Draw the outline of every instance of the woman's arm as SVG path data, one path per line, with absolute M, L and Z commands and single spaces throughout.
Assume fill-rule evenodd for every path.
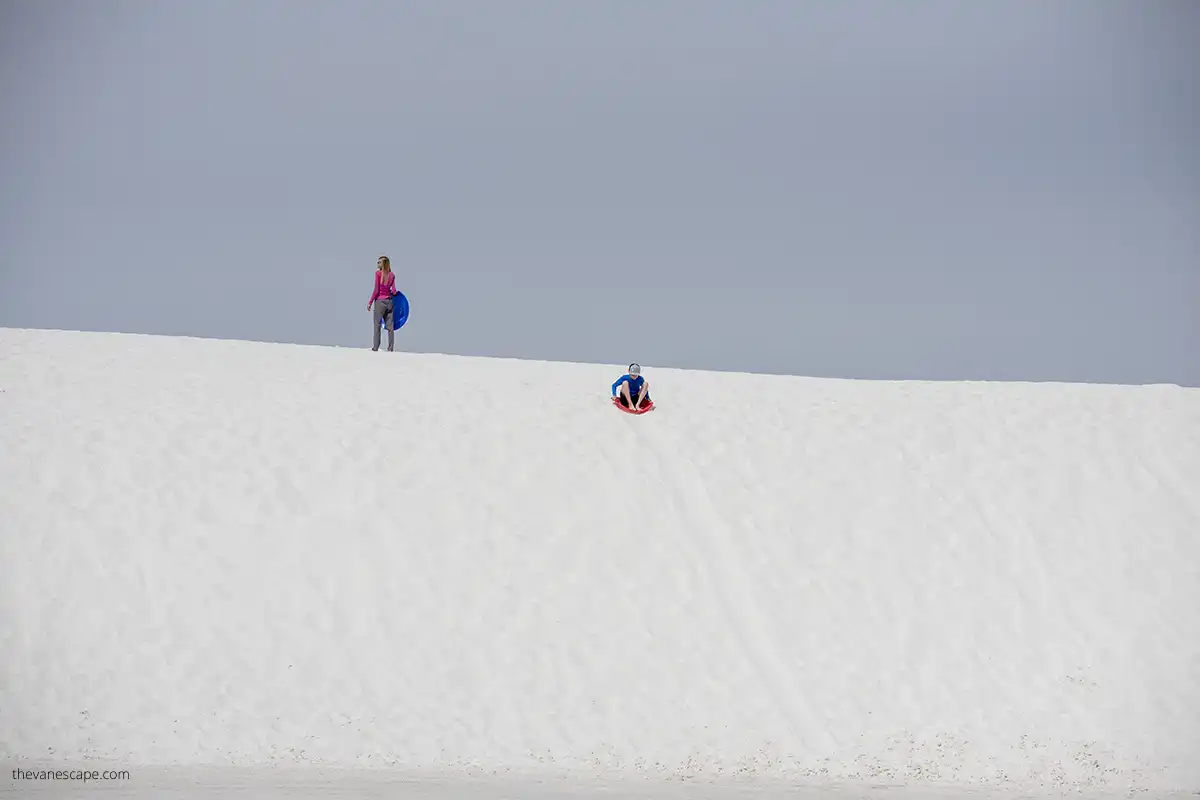
M 380 273 L 377 271 L 375 275 L 374 288 L 370 299 L 368 303 L 368 310 L 372 306 L 375 300 L 379 298 L 381 286 Z

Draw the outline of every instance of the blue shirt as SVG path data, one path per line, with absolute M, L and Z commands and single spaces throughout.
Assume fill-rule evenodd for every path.
M 625 374 L 612 385 L 612 395 L 615 397 L 618 393 L 621 384 L 627 382 L 629 383 L 631 399 L 636 399 L 644 383 L 644 377 L 640 375 L 635 377 L 628 374 Z

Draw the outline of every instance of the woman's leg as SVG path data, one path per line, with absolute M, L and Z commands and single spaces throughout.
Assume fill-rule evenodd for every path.
M 372 350 L 377 351 L 380 345 L 381 333 L 380 327 L 383 313 L 382 300 L 377 300 L 373 307 L 373 343 Z
M 394 325 L 395 321 L 394 306 L 392 299 L 387 299 L 381 302 L 386 302 L 384 313 L 384 319 L 388 333 L 388 352 L 394 351 Z

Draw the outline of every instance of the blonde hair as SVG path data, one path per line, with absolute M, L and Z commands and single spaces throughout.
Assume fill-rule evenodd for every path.
M 390 261 L 389 257 L 385 255 L 379 257 L 378 261 L 382 261 L 382 265 L 378 267 L 381 271 L 386 272 L 391 272 Z

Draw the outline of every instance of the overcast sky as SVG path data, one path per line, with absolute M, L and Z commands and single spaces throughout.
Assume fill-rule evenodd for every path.
M 175 334 L 370 347 L 369 299 L 376 256 L 389 253 L 413 312 L 397 348 L 416 351 L 860 378 L 1032 380 L 1200 384 L 1200 2 L 828 0 L 429 0 L 358 2 L 343 0 L 3 0 L 0 4 L 0 326 Z

